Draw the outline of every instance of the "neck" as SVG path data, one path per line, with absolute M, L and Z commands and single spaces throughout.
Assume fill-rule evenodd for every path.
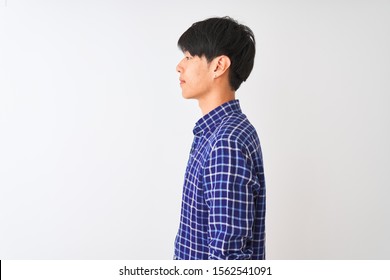
M 233 91 L 227 91 L 229 92 L 224 92 L 221 94 L 210 94 L 206 96 L 203 98 L 198 99 L 200 109 L 201 109 L 203 116 L 207 114 L 214 109 L 227 102 L 231 101 L 235 99 L 235 92 Z

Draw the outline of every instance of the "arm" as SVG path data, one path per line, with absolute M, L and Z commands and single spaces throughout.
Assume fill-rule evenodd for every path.
M 209 223 L 208 227 L 209 247 L 209 259 L 250 259 L 252 254 L 250 243 L 252 236 L 252 229 L 254 221 L 254 203 L 253 186 L 255 182 L 252 172 L 250 159 L 246 156 L 245 149 L 235 142 L 227 140 L 219 140 L 212 149 L 210 156 L 205 165 L 204 170 L 204 178 L 205 196 L 206 202 L 209 208 Z

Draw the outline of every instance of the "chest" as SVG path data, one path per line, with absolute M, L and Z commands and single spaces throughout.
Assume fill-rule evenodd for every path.
M 210 155 L 213 144 L 213 139 L 212 135 L 207 134 L 205 135 L 195 136 L 192 144 L 187 165 L 186 176 L 186 181 L 198 187 L 199 187 L 202 181 L 203 175 L 203 170 L 206 163 Z

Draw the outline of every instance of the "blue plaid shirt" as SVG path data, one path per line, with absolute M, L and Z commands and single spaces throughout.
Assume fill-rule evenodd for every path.
M 174 259 L 265 259 L 265 184 L 261 149 L 259 140 L 255 130 L 241 110 L 238 100 L 233 100 L 222 105 L 213 110 L 198 121 L 193 131 L 194 139 L 186 171 L 183 192 L 180 224 L 175 243 L 175 252 Z

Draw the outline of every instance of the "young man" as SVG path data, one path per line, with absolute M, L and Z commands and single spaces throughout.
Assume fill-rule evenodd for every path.
M 198 100 L 203 116 L 194 127 L 194 139 L 185 175 L 180 225 L 175 242 L 175 259 L 265 259 L 265 184 L 261 149 L 257 133 L 246 117 L 241 111 L 239 101 L 235 99 L 235 93 L 243 81 L 247 79 L 253 67 L 255 52 L 255 41 L 253 33 L 249 28 L 228 17 L 212 18 L 195 23 L 179 38 L 178 46 L 184 53 L 184 57 L 175 68 L 180 75 L 180 84 L 184 98 Z

